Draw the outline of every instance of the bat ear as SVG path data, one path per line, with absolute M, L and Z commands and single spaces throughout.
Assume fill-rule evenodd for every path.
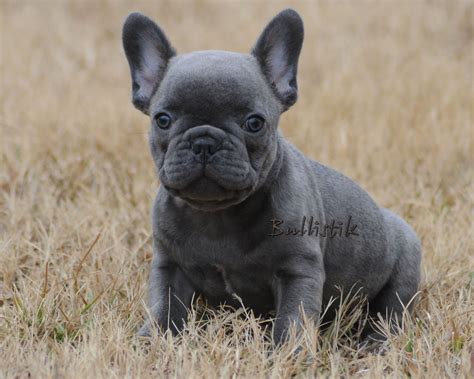
M 265 28 L 253 48 L 252 53 L 257 59 L 262 68 L 265 75 L 277 96 L 284 106 L 286 110 L 296 102 L 297 98 L 297 71 L 298 61 L 303 42 L 304 34 L 303 21 L 297 12 L 291 9 L 286 9 L 274 17 Z
M 132 80 L 132 101 L 136 108 L 147 114 L 149 110 L 150 101 L 163 77 L 169 61 L 176 53 L 164 33 L 156 23 L 140 13 L 135 12 L 130 14 L 125 21 L 123 28 L 122 39 L 125 52 L 130 68 Z

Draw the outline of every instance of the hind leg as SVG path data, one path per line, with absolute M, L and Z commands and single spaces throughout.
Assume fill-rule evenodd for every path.
M 369 314 L 373 319 L 378 320 L 381 315 L 384 320 L 389 321 L 392 328 L 391 332 L 396 332 L 401 324 L 404 310 L 411 311 L 416 293 L 417 293 L 420 280 L 421 247 L 418 239 L 413 229 L 400 218 L 388 210 L 386 215 L 391 236 L 390 242 L 391 252 L 397 255 L 398 259 L 389 280 L 375 298 L 369 302 Z M 386 338 L 377 330 L 368 325 L 363 332 L 362 337 L 371 340 L 382 341 Z
M 391 326 L 391 332 L 395 334 L 401 325 L 404 311 L 411 312 L 414 300 L 418 287 L 418 282 L 415 278 L 404 275 L 397 275 L 389 281 L 378 295 L 369 304 L 369 315 L 371 319 L 375 321 L 379 320 L 380 316 L 385 320 L 389 321 Z M 382 341 L 387 338 L 376 328 L 369 324 L 365 329 L 362 337 L 378 341 Z M 402 280 L 406 277 L 406 281 Z

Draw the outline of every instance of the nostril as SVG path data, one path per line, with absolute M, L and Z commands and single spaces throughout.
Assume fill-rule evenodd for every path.
M 218 149 L 217 142 L 215 139 L 208 137 L 199 137 L 194 140 L 191 147 L 194 154 L 199 155 L 203 154 L 208 155 L 213 155 Z

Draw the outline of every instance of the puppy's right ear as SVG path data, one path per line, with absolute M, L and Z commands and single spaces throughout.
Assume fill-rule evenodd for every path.
M 158 25 L 142 14 L 136 12 L 130 14 L 125 21 L 123 28 L 122 39 L 125 52 L 130 68 L 132 80 L 132 101 L 136 108 L 148 115 L 149 112 L 150 101 L 160 82 L 163 78 L 165 71 L 169 61 L 176 53 L 163 32 Z

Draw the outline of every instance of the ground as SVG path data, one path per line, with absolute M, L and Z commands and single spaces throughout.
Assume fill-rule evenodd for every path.
M 473 204 L 473 66 L 474 21 L 472 1 L 426 1 L 215 2 L 41 1 L 0 0 L 1 67 L 0 124 L 0 377 L 36 378 L 137 377 L 219 378 L 224 377 L 382 377 L 467 377 L 472 376 L 474 255 L 472 218 Z M 158 21 L 180 53 L 210 48 L 248 52 L 266 22 L 287 5 L 299 10 L 306 24 L 305 41 L 299 67 L 299 102 L 282 117 L 281 126 L 287 138 L 311 157 L 333 167 L 358 181 L 378 202 L 402 215 L 418 232 L 423 245 L 422 284 L 412 317 L 407 316 L 401 334 L 390 337 L 390 347 L 383 356 L 360 351 L 347 330 L 356 314 L 343 317 L 323 334 L 309 324 L 303 341 L 294 341 L 273 352 L 263 322 L 244 312 L 196 310 L 191 316 L 190 326 L 182 337 L 156 336 L 150 344 L 134 336 L 146 313 L 145 298 L 151 250 L 150 231 L 150 206 L 158 185 L 147 144 L 148 119 L 131 106 L 129 68 L 121 47 L 121 24 L 128 13 L 138 9 Z M 291 354 L 300 345 L 301 354 Z

